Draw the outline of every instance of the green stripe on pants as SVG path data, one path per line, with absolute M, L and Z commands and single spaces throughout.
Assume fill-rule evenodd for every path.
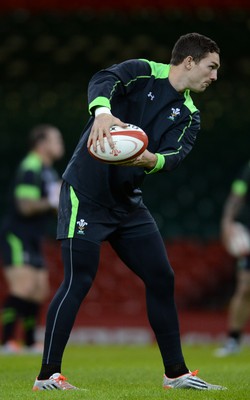
M 68 238 L 72 238 L 74 235 L 78 210 L 79 205 L 79 201 L 75 193 L 73 188 L 70 185 L 70 190 L 71 208 L 71 214 L 68 233 Z

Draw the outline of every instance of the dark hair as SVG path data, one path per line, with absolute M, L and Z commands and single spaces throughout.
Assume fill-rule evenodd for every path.
M 174 65 L 178 65 L 182 63 L 182 62 L 186 57 L 191 56 L 194 60 L 197 64 L 201 59 L 205 58 L 207 54 L 215 52 L 219 54 L 220 50 L 218 46 L 214 41 L 207 37 L 198 33 L 190 33 L 181 36 L 175 44 L 173 48 L 171 57 L 170 64 Z
M 43 141 L 47 139 L 48 133 L 49 130 L 54 129 L 55 129 L 54 126 L 52 126 L 48 124 L 40 124 L 42 125 L 35 126 L 31 131 L 29 135 L 29 145 L 30 149 L 32 149 L 36 147 L 36 145 Z

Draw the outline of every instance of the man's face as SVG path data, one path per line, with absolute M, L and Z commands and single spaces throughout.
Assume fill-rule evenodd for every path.
M 220 66 L 220 58 L 217 53 L 213 52 L 214 53 L 208 53 L 206 57 L 202 59 L 197 63 L 192 60 L 192 67 L 189 72 L 189 89 L 194 92 L 199 93 L 204 91 L 212 82 L 217 80 L 217 71 Z
M 54 128 L 50 128 L 49 132 L 48 132 L 46 140 L 46 144 L 47 154 L 49 154 L 52 160 L 57 160 L 59 159 L 63 156 L 64 152 L 64 145 L 61 133 L 58 129 Z

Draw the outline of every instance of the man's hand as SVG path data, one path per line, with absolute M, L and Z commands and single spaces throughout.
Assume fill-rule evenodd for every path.
M 248 229 L 240 222 L 235 221 L 224 225 L 222 232 L 222 239 L 224 246 L 230 255 L 237 257 L 242 257 L 250 254 L 250 235 Z
M 105 151 L 104 146 L 103 140 L 104 136 L 106 136 L 110 146 L 112 149 L 114 145 L 111 134 L 110 133 L 110 127 L 114 125 L 117 125 L 124 128 L 128 125 L 119 119 L 110 114 L 103 113 L 95 117 L 93 125 L 88 139 L 87 145 L 88 149 L 92 143 L 93 144 L 93 148 L 96 153 L 97 145 L 97 141 L 98 139 L 100 143 L 100 147 L 103 153 Z
M 149 169 L 153 169 L 155 166 L 157 162 L 157 156 L 153 153 L 152 153 L 147 150 L 145 150 L 141 155 L 132 160 L 120 162 L 114 164 L 121 166 L 132 166 L 143 167 Z

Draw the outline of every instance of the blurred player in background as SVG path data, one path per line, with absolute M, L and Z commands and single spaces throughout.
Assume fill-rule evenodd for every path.
M 24 333 L 24 345 L 28 351 L 39 352 L 39 346 L 35 340 L 35 330 L 40 306 L 48 296 L 49 288 L 48 275 L 42 255 L 42 243 L 46 231 L 45 227 L 49 217 L 55 217 L 58 208 L 59 194 L 61 183 L 56 172 L 52 166 L 54 162 L 62 157 L 64 153 L 64 146 L 61 133 L 56 127 L 48 125 L 35 126 L 29 137 L 30 150 L 17 169 L 11 190 L 7 213 L 1 228 L 1 238 L 0 243 L 3 262 L 3 269 L 9 292 L 2 309 L 2 352 L 11 353 L 19 352 L 21 348 L 15 340 L 15 330 L 18 320 L 22 318 Z
M 250 227 L 250 214 L 248 205 L 250 205 L 250 161 L 244 167 L 238 179 L 234 180 L 231 187 L 231 191 L 225 203 L 221 224 L 222 234 L 222 239 L 226 249 L 233 256 L 237 258 L 237 279 L 235 292 L 230 302 L 228 320 L 228 328 L 227 339 L 223 347 L 216 350 L 215 355 L 219 357 L 227 356 L 239 352 L 242 334 L 246 324 L 250 316 L 250 235 L 249 231 Z
M 155 222 L 143 202 L 140 187 L 146 175 L 161 172 L 168 172 L 176 168 L 191 150 L 200 127 L 200 115 L 190 96 L 190 90 L 199 93 L 204 92 L 209 85 L 217 79 L 217 71 L 220 65 L 219 49 L 216 43 L 205 36 L 194 33 L 182 36 L 177 42 L 174 47 L 170 64 L 162 64 L 145 60 L 129 60 L 101 71 L 93 76 L 89 84 L 89 109 L 91 117 L 85 128 L 71 160 L 63 176 L 64 180 L 60 197 L 58 228 L 58 239 L 62 240 L 62 254 L 65 271 L 65 278 L 53 300 L 48 311 L 42 368 L 33 386 L 33 390 L 57 389 L 62 390 L 77 389 L 67 381 L 61 373 L 62 356 L 80 305 L 91 287 L 98 267 L 101 242 L 108 240 L 121 259 L 145 283 L 148 316 L 162 355 L 165 371 L 163 384 L 164 388 L 192 388 L 200 390 L 221 390 L 221 386 L 208 384 L 196 376 L 198 371 L 190 372 L 184 361 L 180 341 L 179 325 L 174 298 L 174 275 L 166 254 L 165 246 Z M 104 134 L 113 149 L 114 145 L 110 133 L 110 128 L 114 125 L 125 127 L 127 122 L 141 127 L 147 134 L 149 141 L 148 149 L 137 158 L 121 166 L 106 164 L 96 160 L 88 154 L 88 147 L 92 141 L 95 150 L 98 139 L 102 148 Z

